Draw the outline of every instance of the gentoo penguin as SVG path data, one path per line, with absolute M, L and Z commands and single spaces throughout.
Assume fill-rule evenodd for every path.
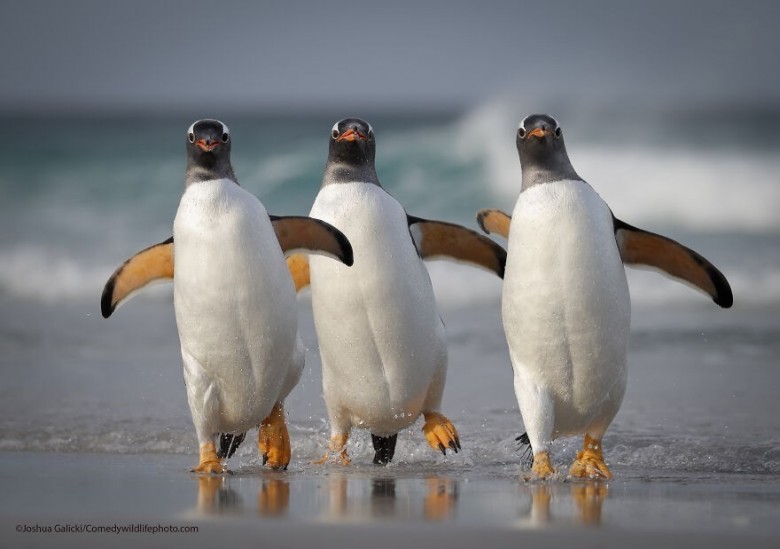
M 228 473 L 222 460 L 231 456 L 250 428 L 259 427 L 258 446 L 263 459 L 271 468 L 286 468 L 290 460 L 290 444 L 282 403 L 299 379 L 304 363 L 304 351 L 298 333 L 295 291 L 282 251 L 304 249 L 333 257 L 350 266 L 353 250 L 343 234 L 328 224 L 307 217 L 271 217 L 258 199 L 238 185 L 230 161 L 231 138 L 228 128 L 218 120 L 198 120 L 187 130 L 187 165 L 184 190 L 173 225 L 173 238 L 143 251 L 125 262 L 111 277 L 104 288 L 101 305 L 103 315 L 108 318 L 120 301 L 152 280 L 173 277 L 175 314 L 179 335 L 189 404 L 200 447 L 200 464 L 192 471 L 200 473 Z M 215 445 L 216 436 L 220 436 L 220 452 Z
M 543 479 L 555 473 L 549 453 L 550 442 L 559 437 L 584 434 L 584 444 L 568 473 L 575 478 L 612 478 L 602 454 L 601 439 L 619 409 L 626 387 L 626 358 L 630 318 L 630 298 L 623 264 L 652 266 L 690 283 L 709 294 L 717 305 L 727 308 L 733 304 L 732 292 L 726 279 L 712 264 L 695 252 L 670 239 L 638 229 L 616 218 L 592 187 L 578 176 L 567 156 L 562 130 L 556 120 L 546 115 L 530 115 L 520 123 L 516 139 L 522 170 L 522 188 L 511 218 L 496 210 L 481 210 L 476 217 L 484 230 L 508 237 L 508 253 L 502 300 L 502 317 L 514 372 L 514 387 L 533 454 L 532 474 Z
M 322 185 L 309 215 L 327 222 L 344 232 L 353 246 L 355 263 L 348 269 L 313 256 L 309 262 L 314 319 L 321 352 L 324 394 L 331 427 L 330 452 L 345 465 L 350 462 L 346 446 L 352 427 L 369 429 L 375 450 L 374 464 L 386 464 L 392 460 L 398 432 L 413 424 L 422 413 L 425 421 L 423 431 L 429 445 L 445 454 L 447 447 L 456 453 L 461 448 L 458 432 L 449 419 L 439 412 L 446 377 L 447 355 L 444 327 L 436 306 L 432 285 L 422 259 L 445 256 L 478 265 L 502 276 L 506 251 L 491 240 L 461 226 L 409 216 L 404 209 L 380 184 L 375 168 L 375 136 L 370 124 L 354 118 L 338 121 L 331 130 L 328 155 Z M 329 453 L 320 462 L 328 461 Z

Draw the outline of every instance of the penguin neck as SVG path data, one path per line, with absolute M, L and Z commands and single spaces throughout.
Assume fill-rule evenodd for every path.
M 205 181 L 223 179 L 228 179 L 238 184 L 237 179 L 229 162 L 219 161 L 210 166 L 206 166 L 191 159 L 188 162 L 185 175 L 185 188 L 192 184 Z
M 341 161 L 329 161 L 326 166 L 323 181 L 323 186 L 333 183 L 339 183 L 360 182 L 374 184 L 381 187 L 375 168 L 374 164 L 369 162 L 357 164 Z
M 537 185 L 547 183 L 564 180 L 582 180 L 576 172 L 570 162 L 568 157 L 564 152 L 563 154 L 557 153 L 551 158 L 546 158 L 542 161 L 534 158 L 521 158 L 522 181 L 521 192 Z

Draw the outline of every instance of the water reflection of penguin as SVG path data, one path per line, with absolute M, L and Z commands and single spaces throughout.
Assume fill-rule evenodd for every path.
M 603 503 L 608 498 L 608 485 L 595 481 L 572 484 L 570 488 L 564 485 L 537 484 L 520 486 L 520 494 L 528 496 L 529 508 L 520 513 L 523 517 L 521 522 L 536 526 L 571 523 L 592 526 L 601 524 Z M 566 503 L 573 502 L 573 507 Z
M 396 484 L 394 478 L 374 478 L 371 482 L 371 498 L 370 503 L 371 515 L 375 517 L 382 517 L 395 516 L 396 494 Z
M 416 488 L 411 491 L 403 490 L 410 485 L 418 486 L 417 482 L 402 483 L 399 497 L 399 487 L 396 479 L 392 477 L 376 477 L 368 479 L 355 479 L 358 486 L 353 485 L 350 491 L 349 477 L 345 475 L 335 474 L 328 477 L 328 506 L 327 518 L 336 521 L 367 521 L 375 519 L 422 519 L 434 521 L 446 520 L 453 516 L 458 500 L 459 489 L 457 481 L 451 478 L 434 476 L 426 479 L 427 490 L 422 495 Z M 366 486 L 366 481 L 371 489 L 366 502 L 365 491 L 359 489 Z M 421 500 L 415 499 L 420 494 Z
M 435 521 L 445 520 L 451 518 L 453 514 L 457 504 L 459 493 L 459 488 L 456 480 L 448 477 L 431 477 L 427 479 L 428 491 L 424 501 L 423 513 L 426 520 Z
M 198 490 L 197 509 L 199 514 L 204 515 L 215 515 L 239 512 L 242 510 L 243 504 L 240 495 L 227 484 L 226 478 L 218 476 L 197 476 Z
M 290 488 L 289 483 L 286 479 L 280 478 L 264 478 L 261 483 L 261 487 L 258 493 L 257 502 L 259 514 L 263 516 L 276 517 L 286 515 L 289 507 L 290 499 Z

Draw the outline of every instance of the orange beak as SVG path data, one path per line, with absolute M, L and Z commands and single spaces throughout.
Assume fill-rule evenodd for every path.
M 367 140 L 367 136 L 363 134 L 356 130 L 349 129 L 343 133 L 338 137 L 337 141 L 355 141 L 359 139 L 363 140 Z
M 215 148 L 220 144 L 216 141 L 208 143 L 205 139 L 200 139 L 196 141 L 196 143 L 203 151 L 208 152 L 212 151 Z
M 541 138 L 545 136 L 547 132 L 544 129 L 540 128 L 535 128 L 535 129 L 528 133 L 528 137 L 533 136 L 539 137 Z

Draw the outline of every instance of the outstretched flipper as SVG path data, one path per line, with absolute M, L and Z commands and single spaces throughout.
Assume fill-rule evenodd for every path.
M 410 233 L 421 258 L 426 259 L 431 259 L 439 257 L 447 257 L 472 264 L 494 272 L 498 277 L 503 278 L 506 260 L 506 252 L 500 245 L 476 232 L 459 225 L 444 222 L 427 220 L 407 215 Z
M 629 225 L 613 216 L 616 240 L 623 263 L 630 265 L 643 265 L 656 268 L 676 278 L 686 281 L 708 294 L 717 305 L 728 309 L 733 303 L 733 295 L 729 283 L 723 274 L 706 259 L 696 252 L 671 239 Z
M 353 253 L 350 243 L 342 233 L 330 225 L 322 221 L 306 217 L 284 217 L 270 216 L 275 231 L 283 252 L 287 255 L 287 263 L 297 291 L 309 285 L 309 265 L 307 255 L 295 251 L 326 255 L 351 266 L 353 262 Z M 104 318 L 108 318 L 116 309 L 134 294 L 153 282 L 159 281 L 172 280 L 174 276 L 174 246 L 173 236 L 169 239 L 145 249 L 125 261 L 110 277 L 104 288 L 101 299 L 101 311 Z
M 511 216 L 500 210 L 494 209 L 482 209 L 477 212 L 477 222 L 486 234 L 494 233 L 508 239 L 511 221 Z
M 297 252 L 310 253 L 329 256 L 349 266 L 353 265 L 353 253 L 351 245 L 343 233 L 331 225 L 323 221 L 309 217 L 301 216 L 288 216 L 284 217 L 270 216 L 276 234 L 283 252 L 287 255 Z
M 108 318 L 118 307 L 135 293 L 151 283 L 163 279 L 172 279 L 174 275 L 173 250 L 173 237 L 149 247 L 136 254 L 127 260 L 111 275 L 104 288 L 101 298 L 101 312 L 104 318 Z

